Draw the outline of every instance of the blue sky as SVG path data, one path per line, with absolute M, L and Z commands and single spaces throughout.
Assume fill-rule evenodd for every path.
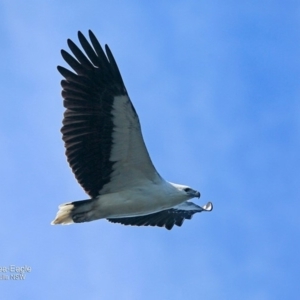
M 1 109 L 0 138 L 1 170 L 0 267 L 12 265 L 32 267 L 32 271 L 22 281 L 0 280 L 0 295 L 5 299 L 202 299 L 208 300 L 221 299 L 298 299 L 300 291 L 300 221 L 298 216 L 300 208 L 300 155 L 300 3 L 295 1 L 176 1 L 143 3 L 139 1 L 30 1 L 3 0 L 0 4 L 1 63 L 0 74 Z M 195 215 L 193 219 L 170 231 L 161 228 L 131 227 L 112 224 L 104 220 L 73 226 L 50 226 L 60 203 L 87 198 L 67 164 L 60 132 L 63 110 L 60 85 L 61 76 L 56 69 L 57 64 L 66 66 L 60 55 L 60 49 L 67 49 L 67 37 L 78 43 L 77 30 L 87 34 L 88 29 L 92 29 L 102 44 L 108 43 L 118 64 L 129 93 L 141 120 L 144 137 L 154 163 L 161 175 L 167 180 L 189 185 L 201 192 L 199 203 L 214 202 L 214 212 Z

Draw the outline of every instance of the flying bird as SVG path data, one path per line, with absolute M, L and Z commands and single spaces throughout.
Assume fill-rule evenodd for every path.
M 164 227 L 169 230 L 175 225 L 182 226 L 184 219 L 191 219 L 194 214 L 203 211 L 211 211 L 213 207 L 210 201 L 202 207 L 187 200 L 201 197 L 198 191 L 188 186 L 169 182 L 163 179 L 153 165 L 143 139 L 139 118 L 128 94 L 115 60 L 109 47 L 105 44 L 105 53 L 92 31 L 89 31 L 90 43 L 82 33 L 78 31 L 78 37 L 85 54 L 69 38 L 67 42 L 73 56 L 61 49 L 61 55 L 73 70 L 73 72 L 59 65 L 58 70 L 64 78 L 61 82 L 65 110 L 62 130 L 62 137 L 65 144 L 67 160 L 78 182 L 90 197 L 90 199 L 67 203 L 60 205 L 55 220 L 50 224 L 67 224 L 93 221 L 99 219 L 106 219 L 111 222 L 127 225 Z

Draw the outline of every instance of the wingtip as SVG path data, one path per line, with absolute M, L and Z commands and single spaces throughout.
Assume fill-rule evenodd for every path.
M 105 44 L 105 47 L 106 53 L 108 52 L 112 52 L 111 51 L 109 47 L 108 44 Z
M 94 34 L 92 30 L 89 29 L 88 31 L 90 39 L 93 40 L 91 39 L 96 39 L 97 41 L 97 39 Z
M 213 206 L 212 202 L 209 202 L 201 208 L 205 209 L 204 210 L 204 211 L 208 211 L 209 212 L 213 210 Z
M 69 47 L 70 48 L 75 45 L 76 46 L 74 42 L 70 39 L 67 39 L 67 43 Z

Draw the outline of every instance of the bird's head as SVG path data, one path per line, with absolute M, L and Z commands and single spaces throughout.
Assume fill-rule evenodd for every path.
M 195 198 L 195 197 L 200 198 L 200 194 L 201 195 L 199 191 L 195 190 L 188 186 L 182 185 L 171 183 L 182 195 L 186 197 L 186 200 L 190 199 Z

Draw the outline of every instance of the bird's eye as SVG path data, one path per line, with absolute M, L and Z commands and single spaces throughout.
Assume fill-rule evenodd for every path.
M 184 188 L 184 191 L 187 192 L 191 191 L 191 189 L 189 188 Z

